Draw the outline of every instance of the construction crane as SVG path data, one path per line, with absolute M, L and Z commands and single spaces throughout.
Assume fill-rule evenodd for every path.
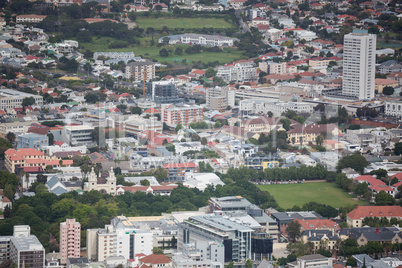
M 146 73 L 146 69 L 144 68 L 145 69 L 139 72 L 134 72 L 134 74 L 142 73 L 143 77 L 143 97 L 145 100 L 145 91 L 146 91 L 145 87 Z M 161 69 L 155 70 L 155 73 L 160 72 L 173 70 L 186 69 L 186 67 L 180 67 L 178 68 L 173 68 Z

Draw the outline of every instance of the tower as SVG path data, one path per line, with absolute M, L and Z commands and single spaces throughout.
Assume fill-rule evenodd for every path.
M 73 219 L 66 219 L 66 222 L 60 223 L 60 254 L 61 264 L 66 264 L 68 258 L 80 258 L 80 245 L 81 227 L 80 223 Z
M 344 40 L 343 69 L 342 94 L 358 98 L 360 100 L 374 98 L 375 76 L 375 63 L 376 41 L 376 34 L 368 34 L 368 30 L 360 30 L 354 29 L 352 33 L 345 35 Z

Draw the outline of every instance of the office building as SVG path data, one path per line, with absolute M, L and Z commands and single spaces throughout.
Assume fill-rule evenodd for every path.
M 213 88 L 208 88 L 206 94 L 206 106 L 213 110 L 218 110 L 218 111 L 227 109 L 228 105 L 229 106 L 233 108 L 235 104 L 235 91 L 231 90 L 227 87 L 223 88 L 219 87 L 215 87 Z
M 81 227 L 80 223 L 73 219 L 66 219 L 65 222 L 60 223 L 60 256 L 61 264 L 66 264 L 68 258 L 79 258 L 80 256 Z
M 107 257 L 118 256 L 122 256 L 127 259 L 134 259 L 136 255 L 141 253 L 147 255 L 152 254 L 153 246 L 153 235 L 151 231 L 136 228 L 132 222 L 126 216 L 117 216 L 111 220 L 110 225 L 105 225 L 105 229 L 87 229 L 87 257 L 92 260 L 105 261 Z
M 49 144 L 49 140 L 47 135 L 41 135 L 33 133 L 27 133 L 29 134 L 19 135 L 18 138 L 17 149 L 24 148 L 34 148 L 40 150 L 44 146 L 48 146 Z
M 92 142 L 92 133 L 94 129 L 94 127 L 87 125 L 65 125 L 61 131 L 61 140 L 66 143 L 70 145 L 84 145 Z
M 170 105 L 165 104 L 167 105 L 162 105 L 161 110 L 161 121 L 169 125 L 175 125 L 180 124 L 186 126 L 191 123 L 203 121 L 203 107 L 196 105 L 182 104 Z
M 43 97 L 39 95 L 35 95 L 23 92 L 10 89 L 0 89 L 0 110 L 17 108 L 21 108 L 22 106 L 23 99 L 33 97 L 35 101 L 35 105 L 42 106 L 43 104 Z
M 329 268 L 333 266 L 333 258 L 331 258 L 325 257 L 319 254 L 314 254 L 312 255 L 307 255 L 299 257 L 295 262 L 289 263 L 289 267 L 294 268 L 311 268 L 316 267 Z
M 213 35 L 195 34 L 189 33 L 185 33 L 187 34 L 182 34 L 180 38 L 181 43 L 188 44 L 198 44 L 204 46 L 233 46 L 235 42 L 239 42 L 239 39 L 235 38 L 225 37 L 227 36 Z
M 4 242 L 9 245 L 6 254 L 10 260 L 19 267 L 24 267 L 37 268 L 41 268 L 45 267 L 45 249 L 39 241 L 36 236 L 30 234 L 30 226 L 26 225 L 15 225 L 14 228 L 13 236 L 2 237 L 0 241 Z
M 143 81 L 145 78 L 145 81 L 149 81 L 155 78 L 155 63 L 154 63 L 149 60 L 144 60 L 146 61 L 131 62 L 126 65 L 125 72 L 125 76 L 127 79 L 131 79 L 138 82 Z
M 224 268 L 224 246 L 225 245 L 210 241 L 196 241 L 198 242 L 183 245 L 182 252 L 174 254 L 172 258 L 173 262 L 173 268 L 199 267 Z
M 273 239 L 267 238 L 267 234 L 261 230 L 261 225 L 243 211 L 229 212 L 216 211 L 215 213 L 201 216 L 192 216 L 186 221 L 179 224 L 178 241 L 178 250 L 183 250 L 186 244 L 196 243 L 199 241 L 212 241 L 224 245 L 224 262 L 232 261 L 237 262 L 242 262 L 248 259 L 255 260 L 261 260 L 264 258 L 271 261 L 273 246 Z
M 375 63 L 376 41 L 376 35 L 372 34 L 368 34 L 367 30 L 358 30 L 354 29 L 352 33 L 345 35 L 344 40 L 343 69 L 342 94 L 356 98 L 360 100 L 365 99 L 370 99 L 374 98 L 375 76 Z
M 154 82 L 149 82 L 148 87 L 147 98 L 154 102 L 158 104 L 167 103 L 175 103 L 180 102 L 180 98 L 177 96 L 175 84 L 170 81 L 156 81 Z

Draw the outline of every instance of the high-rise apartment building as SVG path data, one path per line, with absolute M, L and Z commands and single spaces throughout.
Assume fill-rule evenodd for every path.
M 66 222 L 60 223 L 60 254 L 61 264 L 66 264 L 68 258 L 80 258 L 80 243 L 81 227 L 80 223 L 73 219 L 66 219 Z
M 159 104 L 164 103 L 175 103 L 180 102 L 180 98 L 177 96 L 175 84 L 170 81 L 153 81 L 155 82 L 150 82 L 148 85 L 148 90 L 147 95 L 150 100 L 155 102 Z
M 365 99 L 371 99 L 374 97 L 375 63 L 376 41 L 376 34 L 368 34 L 367 30 L 358 30 L 354 29 L 352 33 L 345 35 L 344 40 L 343 69 L 342 94 L 356 98 L 360 100 Z
M 235 103 L 235 92 L 234 90 L 230 90 L 228 87 L 224 88 L 218 87 L 214 87 L 216 88 L 211 88 L 207 89 L 206 98 L 206 106 L 213 110 L 223 110 L 227 109 L 228 106 L 233 107 L 234 107 Z

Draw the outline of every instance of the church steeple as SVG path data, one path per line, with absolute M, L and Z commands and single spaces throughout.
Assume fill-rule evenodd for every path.
M 94 171 L 94 167 L 92 167 L 91 172 L 89 176 L 89 177 L 88 181 L 91 182 L 91 181 L 93 182 L 97 181 L 97 177 L 95 172 Z

